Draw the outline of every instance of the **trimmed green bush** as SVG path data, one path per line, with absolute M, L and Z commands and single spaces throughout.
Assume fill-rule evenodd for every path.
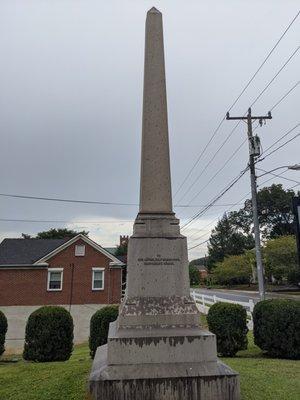
M 107 306 L 99 310 L 95 313 L 93 315 L 90 322 L 90 333 L 89 342 L 90 354 L 93 359 L 94 357 L 98 346 L 101 346 L 107 343 L 108 332 L 109 328 L 109 323 L 115 321 L 118 316 L 118 306 L 113 305 L 111 306 Z
M 5 338 L 8 326 L 6 317 L 2 311 L 0 311 L 0 356 L 4 353 L 5 349 L 5 345 L 4 347 L 5 342 Z
M 232 357 L 240 350 L 247 349 L 247 334 L 248 330 L 247 325 L 247 314 L 245 309 L 241 305 L 221 302 L 218 302 L 210 307 L 207 317 L 208 326 L 210 331 L 216 335 L 217 339 L 217 350 L 219 354 L 223 356 Z
M 281 299 L 272 299 L 259 302 L 255 305 L 253 314 L 254 330 L 254 343 L 271 356 L 277 358 L 300 359 L 300 302 L 295 300 Z
M 73 347 L 73 320 L 71 315 L 67 310 L 62 307 L 56 306 L 44 306 L 33 312 L 29 317 L 26 325 L 25 340 L 23 355 L 24 360 L 28 360 L 41 362 L 56 361 L 65 361 L 69 359 L 72 353 Z

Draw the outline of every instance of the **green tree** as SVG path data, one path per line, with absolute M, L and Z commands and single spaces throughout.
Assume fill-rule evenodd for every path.
M 296 194 L 293 190 L 289 189 L 285 190 L 281 184 L 274 184 L 269 187 L 265 187 L 258 191 L 258 213 L 259 221 L 262 232 L 263 238 L 275 238 L 281 236 L 290 235 L 294 234 L 294 228 L 293 224 L 294 218 L 292 210 L 292 199 Z M 229 217 L 235 225 L 239 227 L 246 234 L 251 232 L 253 224 L 252 202 L 249 198 L 245 203 L 244 207 L 238 211 L 230 213 Z
M 215 227 L 212 231 L 209 241 L 208 247 L 209 259 L 208 265 L 210 266 L 214 265 L 218 262 L 222 262 L 226 256 L 243 254 L 245 251 L 254 247 L 254 241 L 253 237 L 250 233 L 246 234 L 241 231 L 238 225 L 236 225 L 234 220 L 233 220 L 225 213 L 222 218 Z
M 116 249 L 115 255 L 118 256 L 126 256 L 128 251 L 128 242 L 126 242 L 126 243 L 118 245 Z
M 288 236 L 282 236 L 278 238 L 269 240 L 266 243 L 263 249 L 263 253 L 265 265 L 265 270 L 266 274 L 269 279 L 274 278 L 278 281 L 287 280 L 298 280 L 299 276 L 297 278 L 297 272 L 299 268 L 297 264 L 297 254 L 296 241 L 294 236 L 290 235 Z M 296 281 L 291 283 L 297 283 Z
M 238 284 L 250 284 L 252 277 L 252 273 L 253 257 L 250 252 L 246 252 L 245 254 L 241 255 L 235 255 L 227 257 L 222 262 L 218 263 L 213 271 L 213 276 L 217 284 L 223 285 L 230 286 Z
M 85 231 L 78 231 L 72 230 L 65 228 L 59 228 L 57 229 L 53 228 L 47 231 L 45 231 L 39 232 L 36 236 L 36 238 L 43 239 L 57 239 L 70 238 L 74 237 L 79 234 L 84 234 L 82 235 L 88 236 L 89 232 Z
M 191 265 L 193 266 L 189 266 L 189 270 L 190 284 L 192 286 L 199 285 L 200 283 L 200 278 L 198 269 L 195 266 Z

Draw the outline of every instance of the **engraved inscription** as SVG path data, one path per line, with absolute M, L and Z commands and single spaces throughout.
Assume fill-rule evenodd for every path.
M 179 262 L 181 260 L 178 258 L 163 258 L 159 256 L 155 257 L 138 258 L 138 262 L 142 262 L 145 266 L 150 265 L 156 265 L 154 266 L 161 265 L 166 265 L 166 266 L 170 265 L 174 265 L 175 262 Z

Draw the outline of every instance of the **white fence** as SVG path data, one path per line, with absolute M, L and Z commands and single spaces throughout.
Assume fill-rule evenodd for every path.
M 254 301 L 251 299 L 247 302 L 232 300 L 231 300 L 214 295 L 210 295 L 198 293 L 194 290 L 191 290 L 191 295 L 196 303 L 198 307 L 198 308 L 203 314 L 207 314 L 210 306 L 218 302 L 224 302 L 228 303 L 239 304 L 243 306 L 246 309 L 249 322 L 248 323 L 248 327 L 249 329 L 253 329 L 253 324 L 252 315 L 254 307 Z

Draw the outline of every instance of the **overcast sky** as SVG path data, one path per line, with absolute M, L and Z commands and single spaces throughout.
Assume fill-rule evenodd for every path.
M 0 193 L 138 204 L 145 18 L 147 9 L 155 6 L 163 12 L 173 194 L 177 190 L 226 112 L 298 11 L 299 0 L 253 0 L 249 2 L 238 0 L 217 1 L 181 0 L 158 1 L 137 0 L 0 0 L 0 144 Z M 0 241 L 5 237 L 20 237 L 22 232 L 33 234 L 39 231 L 62 226 L 90 231 L 90 237 L 105 247 L 118 243 L 120 234 L 130 234 L 138 206 L 110 206 L 64 203 L 0 197 L 0 219 L 61 220 L 68 223 L 48 223 L 0 221 Z M 174 200 L 175 204 L 185 204 L 198 205 L 194 208 L 175 208 L 182 225 L 204 205 L 208 203 L 246 166 L 248 155 L 247 142 L 236 155 L 199 195 L 195 197 L 247 136 L 245 123 L 239 126 L 189 192 L 184 196 L 186 191 L 207 164 L 234 126 L 235 121 L 225 121 L 191 175 Z M 249 106 L 300 44 L 300 16 L 255 79 L 231 111 L 231 115 L 243 115 Z M 299 122 L 300 84 L 273 112 L 273 119 L 256 132 L 261 136 L 262 146 L 266 148 Z M 300 50 L 295 55 L 253 107 L 253 114 L 265 114 L 300 78 Z M 207 239 L 215 221 L 229 206 L 211 207 L 202 218 L 183 232 L 191 237 L 190 247 Z M 266 171 L 283 165 L 299 163 L 300 136 L 259 164 Z M 229 204 L 237 202 L 250 191 L 250 181 L 247 173 L 218 203 Z M 201 245 L 190 252 L 190 258 L 205 254 L 206 245 Z M 300 181 L 300 172 L 289 171 L 282 176 Z M 282 182 L 286 188 L 294 183 L 276 178 L 271 182 Z M 279 144 L 300 132 L 298 127 Z M 258 181 L 268 179 L 269 174 Z

